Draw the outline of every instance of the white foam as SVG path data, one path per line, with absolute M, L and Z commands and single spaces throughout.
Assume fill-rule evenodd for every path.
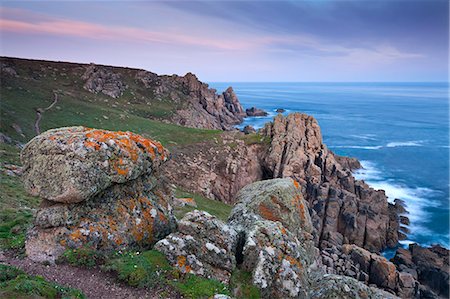
M 391 142 L 386 145 L 386 147 L 392 148 L 393 147 L 407 147 L 416 146 L 414 147 L 422 146 L 424 141 L 406 141 L 404 142 Z
M 409 237 L 418 236 L 429 236 L 432 232 L 426 228 L 424 224 L 429 220 L 429 213 L 424 209 L 427 207 L 438 207 L 439 203 L 435 202 L 429 197 L 437 192 L 428 188 L 418 187 L 413 188 L 392 180 L 383 178 L 381 171 L 377 169 L 376 165 L 372 162 L 368 161 L 360 161 L 363 168 L 354 172 L 355 179 L 363 180 L 371 187 L 377 190 L 384 190 L 389 202 L 392 202 L 396 199 L 402 199 L 405 203 L 405 207 L 408 213 L 407 217 L 409 218 L 410 222 L 409 228 L 411 232 Z
M 382 147 L 381 145 L 373 146 L 356 146 L 348 145 L 346 146 L 330 146 L 330 148 L 348 148 L 359 149 L 376 150 L 381 149 Z
M 365 140 L 376 140 L 376 135 L 374 134 L 361 134 L 359 135 L 349 135 L 352 137 Z

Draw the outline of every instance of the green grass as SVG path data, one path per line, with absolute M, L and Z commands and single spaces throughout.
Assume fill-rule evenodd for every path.
M 197 207 L 186 206 L 182 207 L 177 207 L 175 210 L 175 214 L 178 219 L 180 219 L 187 213 L 196 209 L 205 211 L 215 216 L 224 221 L 228 219 L 232 209 L 232 206 L 215 200 L 209 199 L 200 195 L 192 193 L 187 192 L 180 189 L 176 189 L 175 196 L 181 198 L 194 198 L 197 204 Z
M 47 108 L 53 101 L 53 91 L 57 91 L 59 100 L 56 106 L 44 113 L 41 122 L 41 131 L 66 126 L 74 126 L 79 125 L 101 129 L 131 131 L 157 140 L 166 146 L 188 144 L 211 140 L 219 137 L 221 131 L 189 128 L 163 122 L 169 118 L 175 110 L 183 105 L 167 98 L 163 99 L 155 99 L 151 89 L 146 89 L 135 81 L 136 70 L 121 68 L 116 68 L 115 71 L 121 73 L 124 81 L 129 87 L 120 98 L 114 99 L 101 93 L 93 94 L 83 88 L 81 77 L 85 69 L 76 64 L 44 62 L 21 60 L 11 60 L 3 58 L 1 60 L 12 61 L 20 77 L 16 78 L 5 76 L 1 79 L 0 124 L 0 131 L 20 142 L 26 142 L 35 136 L 34 125 L 36 117 L 35 108 Z M 23 136 L 13 128 L 13 124 L 19 125 Z M 51 67 L 51 69 L 41 68 L 41 65 Z
M 230 286 L 233 290 L 234 296 L 239 299 L 257 299 L 262 297 L 259 290 L 252 282 L 252 274 L 249 272 L 243 271 L 239 269 L 235 269 L 232 274 L 230 282 Z
M 28 195 L 24 189 L 23 185 L 19 177 L 10 176 L 0 171 L 0 249 L 13 249 L 23 251 L 25 238 L 26 229 L 30 226 L 33 216 L 33 209 L 37 207 L 39 203 L 39 199 Z M 0 144 L 0 165 L 11 164 L 20 165 L 19 158 L 19 149 L 14 146 L 4 144 Z
M 87 246 L 76 249 L 67 249 L 63 254 L 63 255 L 58 258 L 57 263 L 67 263 L 73 266 L 83 267 L 88 268 L 93 268 L 104 263 L 107 257 L 105 254 L 98 251 Z
M 31 276 L 16 268 L 0 264 L 0 298 L 47 298 L 51 299 L 56 298 L 66 299 L 73 298 L 80 298 L 78 299 L 86 298 L 82 292 L 72 288 L 64 287 L 54 283 L 45 280 L 39 276 Z
M 157 286 L 167 288 L 172 288 L 181 294 L 186 298 L 208 298 L 218 293 L 226 294 L 230 294 L 227 286 L 216 280 L 208 279 L 190 274 L 185 275 L 181 273 L 175 268 L 171 266 L 163 254 L 154 250 L 150 250 L 139 253 L 135 252 L 128 252 L 120 254 L 108 261 L 103 270 L 115 272 L 120 280 L 134 287 L 144 287 L 151 288 Z

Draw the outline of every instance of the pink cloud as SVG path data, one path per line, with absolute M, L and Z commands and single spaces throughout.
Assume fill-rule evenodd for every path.
M 70 36 L 94 39 L 114 40 L 136 42 L 162 43 L 188 45 L 214 48 L 222 50 L 239 50 L 252 47 L 252 43 L 247 41 L 234 40 L 230 42 L 201 36 L 194 36 L 179 34 L 171 32 L 163 32 L 151 31 L 139 28 L 119 26 L 106 26 L 98 24 L 64 19 L 49 19 L 29 21 L 3 17 L 8 14 L 8 10 L 0 9 L 1 18 L 0 19 L 0 25 L 1 31 L 18 33 L 23 34 L 47 34 L 63 36 Z M 22 10 L 21 17 L 25 14 Z

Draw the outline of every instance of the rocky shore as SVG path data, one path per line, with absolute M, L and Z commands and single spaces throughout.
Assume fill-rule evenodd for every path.
M 390 204 L 383 190 L 375 190 L 353 176 L 352 171 L 362 166 L 357 159 L 335 155 L 323 142 L 320 127 L 312 116 L 300 113 L 277 116 L 258 131 L 248 127 L 242 132 L 233 128 L 248 116 L 262 116 L 265 112 L 257 108 L 244 109 L 231 87 L 219 94 L 192 74 L 161 76 L 147 71 L 95 65 L 65 64 L 63 69 L 56 63 L 39 65 L 39 71 L 27 66 L 27 73 L 18 67 L 23 61 L 3 58 L 1 67 L 6 79 L 2 78 L 12 91 L 20 80 L 40 86 L 47 74 L 63 76 L 58 71 L 70 72 L 76 82 L 65 83 L 78 86 L 88 96 L 76 100 L 108 105 L 106 109 L 128 109 L 125 116 L 119 115 L 122 122 L 137 113 L 145 122 L 152 121 L 150 137 L 163 128 L 166 137 L 185 127 L 220 130 L 193 130 L 175 141 L 167 138 L 171 153 L 157 141 L 131 132 L 101 130 L 78 126 L 49 130 L 35 137 L 24 146 L 21 155 L 22 169 L 12 165 L 2 166 L 9 175 L 20 176 L 28 193 L 40 198 L 41 204 L 34 216 L 33 226 L 28 230 L 25 248 L 27 255 L 34 261 L 54 263 L 67 249 L 89 247 L 99 252 L 145 249 L 158 249 L 180 273 L 216 279 L 228 286 L 234 271 L 241 270 L 250 273 L 251 281 L 263 298 L 436 298 L 449 297 L 449 251 L 437 245 L 427 248 L 412 243 L 407 249 L 397 248 L 400 240 L 405 239 L 409 223 L 401 199 Z M 177 220 L 172 209 L 177 203 L 173 194 L 174 186 L 234 206 L 227 221 L 223 221 L 205 211 L 194 211 Z M 31 127 L 14 123 L 8 126 L 22 139 L 30 135 L 21 129 Z M 68 111 L 60 107 L 71 95 L 72 91 L 59 92 L 62 96 L 53 113 Z M 197 142 L 182 142 L 199 131 L 207 136 Z M 397 250 L 394 258 L 387 260 L 381 253 L 388 248 Z M 0 139 L 11 145 L 20 143 L 3 133 Z M 102 120 L 108 121 L 108 116 L 100 114 Z

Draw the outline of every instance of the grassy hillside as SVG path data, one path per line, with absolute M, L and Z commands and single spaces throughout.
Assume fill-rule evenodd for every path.
M 138 70 L 126 68 L 113 68 L 114 72 L 121 74 L 122 80 L 129 86 L 122 96 L 115 99 L 101 93 L 95 94 L 84 89 L 82 78 L 86 65 L 60 62 L 52 62 L 9 58 L 1 57 L 0 62 L 5 65 L 11 66 L 17 73 L 17 77 L 2 74 L 0 88 L 0 131 L 5 134 L 21 142 L 25 142 L 35 136 L 34 123 L 36 119 L 36 108 L 47 108 L 53 101 L 55 91 L 58 95 L 58 101 L 56 105 L 44 113 L 40 125 L 42 131 L 57 127 L 78 125 L 113 130 L 129 130 L 159 140 L 166 146 L 177 144 L 195 143 L 201 141 L 210 140 L 219 136 L 220 131 L 188 128 L 166 123 L 172 113 L 182 105 L 168 99 L 156 99 L 150 90 L 144 88 L 143 84 L 136 81 L 135 76 Z

